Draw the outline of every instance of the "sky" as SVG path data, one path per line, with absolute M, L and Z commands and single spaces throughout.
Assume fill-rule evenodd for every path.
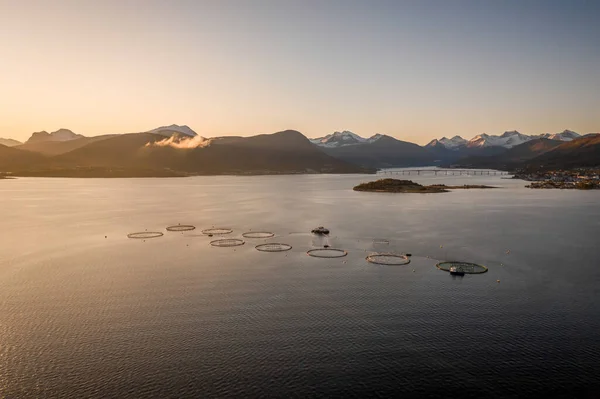
M 145 131 L 162 125 L 187 124 L 202 136 L 250 135 L 295 129 L 310 137 L 320 137 L 337 130 L 350 130 L 365 137 L 380 133 L 423 144 L 436 137 L 460 135 L 469 138 L 481 133 L 498 134 L 513 129 L 530 135 L 569 129 L 582 133 L 600 132 L 600 0 L 475 0 L 471 1 L 451 0 L 295 0 L 189 0 L 0 0 L 0 136 L 25 140 L 35 131 L 67 128 L 84 135 Z

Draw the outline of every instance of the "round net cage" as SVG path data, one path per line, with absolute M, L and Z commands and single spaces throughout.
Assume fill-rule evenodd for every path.
M 367 261 L 374 264 L 385 265 L 405 265 L 411 262 L 407 255 L 402 255 L 387 253 L 379 253 L 377 254 L 372 254 L 366 257 Z
M 312 257 L 325 258 L 337 258 L 344 257 L 348 254 L 347 251 L 341 249 L 327 248 L 319 248 L 315 249 L 308 250 L 306 254 Z
M 172 225 L 174 226 L 169 226 L 165 229 L 168 231 L 175 232 L 179 232 L 190 231 L 195 230 L 196 227 L 192 225 Z
M 229 234 L 233 232 L 233 230 L 228 228 L 208 228 L 210 229 L 206 229 L 202 230 L 202 233 L 206 235 L 224 235 Z
M 262 244 L 258 245 L 254 248 L 258 250 L 258 251 L 267 252 L 282 252 L 287 251 L 292 249 L 292 246 L 287 244 L 281 243 L 265 243 L 267 244 Z
M 256 231 L 258 232 L 247 232 L 242 234 L 243 237 L 247 238 L 262 239 L 274 237 L 275 234 L 271 232 L 260 232 Z
M 130 233 L 126 236 L 129 238 L 136 239 L 146 239 L 155 238 L 163 236 L 163 233 L 161 232 L 143 231 L 145 232 L 138 232 Z
M 210 245 L 218 247 L 232 247 L 244 245 L 244 241 L 240 239 L 218 239 L 220 240 L 215 240 L 210 242 Z
M 485 266 L 473 263 L 456 261 L 447 261 L 436 264 L 436 267 L 440 270 L 451 272 L 455 272 L 469 274 L 479 274 L 487 272 L 489 269 Z

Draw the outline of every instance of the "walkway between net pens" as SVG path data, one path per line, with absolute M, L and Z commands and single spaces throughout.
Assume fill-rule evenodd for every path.
M 414 174 L 419 175 L 423 174 L 446 175 L 508 175 L 509 173 L 505 171 L 485 170 L 463 169 L 442 169 L 438 170 L 432 169 L 403 169 L 401 170 L 384 170 L 376 172 L 379 175 L 409 175 Z

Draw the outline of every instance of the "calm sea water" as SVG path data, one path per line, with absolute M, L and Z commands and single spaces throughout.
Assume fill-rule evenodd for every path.
M 469 190 L 438 194 L 385 194 L 352 192 L 353 186 L 374 176 L 309 176 L 205 177 L 175 179 L 21 179 L 0 181 L 2 236 L 0 243 L 0 398 L 251 397 L 385 397 L 399 393 L 409 396 L 531 397 L 536 396 L 596 397 L 600 389 L 600 192 L 529 190 L 523 182 L 491 176 L 410 176 L 421 183 L 492 184 L 503 187 L 496 190 Z M 198 229 L 215 226 L 233 228 L 233 238 L 250 229 L 276 232 L 275 239 L 249 240 L 239 248 L 213 248 Z M 454 278 L 435 268 L 436 259 L 459 259 L 488 265 L 487 274 Z M 365 256 L 373 251 L 412 252 L 412 262 L 405 266 L 379 266 L 366 263 Z M 349 251 L 345 259 L 308 258 L 306 250 L 326 244 Z M 284 253 L 260 253 L 253 246 L 266 241 L 289 243 L 294 249 Z M 127 233 L 146 229 L 164 231 L 164 237 L 142 241 L 127 238 Z M 163 228 L 176 223 L 195 224 L 197 231 L 169 234 Z M 332 230 L 328 240 L 311 237 L 310 229 L 321 224 Z M 373 239 L 388 239 L 390 244 L 374 244 Z

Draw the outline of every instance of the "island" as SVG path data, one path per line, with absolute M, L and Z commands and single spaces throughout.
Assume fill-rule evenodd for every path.
M 409 180 L 403 180 L 387 178 L 365 183 L 359 184 L 352 189 L 355 191 L 380 192 L 397 193 L 437 193 L 448 192 L 452 189 L 479 189 L 496 188 L 496 187 L 481 185 L 466 185 L 450 186 L 439 184 L 424 186 Z

